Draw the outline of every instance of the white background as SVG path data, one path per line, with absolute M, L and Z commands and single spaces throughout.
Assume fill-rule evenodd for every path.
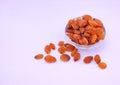
M 116 85 L 120 85 L 120 47 L 120 10 L 119 12 L 120 4 L 120 0 L 0 0 L 0 85 Z M 61 62 L 59 58 L 60 54 L 56 51 L 52 51 L 50 55 L 56 56 L 57 62 L 53 64 L 49 64 L 44 61 L 44 59 L 40 60 L 34 60 L 34 56 L 39 53 L 46 55 L 43 48 L 47 44 L 51 42 L 57 45 L 58 41 L 63 40 L 67 42 L 64 31 L 66 24 L 70 18 L 72 18 L 84 15 L 85 14 L 89 14 L 99 19 L 103 22 L 106 29 L 106 36 L 104 42 L 99 46 L 90 50 L 79 50 L 81 53 L 81 60 L 77 62 L 73 62 L 72 58 L 68 63 Z M 93 55 L 97 54 L 97 53 L 101 55 L 102 61 L 106 62 L 108 66 L 106 70 L 102 70 L 93 62 L 87 66 L 83 62 L 83 58 L 87 55 Z

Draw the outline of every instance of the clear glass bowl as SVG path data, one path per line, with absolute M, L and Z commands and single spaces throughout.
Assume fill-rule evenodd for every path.
M 75 42 L 71 40 L 68 36 L 66 31 L 67 27 L 67 24 L 65 28 L 65 33 L 67 40 L 68 41 L 72 44 L 74 45 L 79 49 L 89 49 L 99 46 L 99 45 L 104 39 L 102 40 L 100 40 L 97 42 L 93 44 L 87 45 L 82 45 Z M 103 25 L 104 33 L 104 38 L 105 38 L 106 34 L 106 31 Z M 76 19 L 76 18 L 75 17 L 75 19 Z

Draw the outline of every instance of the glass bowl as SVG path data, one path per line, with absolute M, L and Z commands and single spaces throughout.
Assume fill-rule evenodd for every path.
M 68 22 L 65 28 L 65 34 L 67 38 L 67 39 L 70 43 L 74 45 L 79 49 L 89 49 L 99 46 L 99 45 L 104 39 L 99 40 L 94 43 L 85 45 L 83 45 L 77 42 L 77 43 L 74 41 L 69 37 L 68 36 L 69 32 L 67 32 L 68 27 L 69 27 L 71 26 L 68 26 Z M 102 26 L 103 30 L 104 37 L 105 39 L 106 31 L 104 25 Z M 80 18 L 82 17 L 78 17 L 73 19 L 74 20 L 78 19 L 76 18 Z M 94 17 L 93 19 L 95 19 Z M 96 17 L 96 19 L 97 19 L 97 18 Z M 71 29 L 72 29 L 73 28 L 71 28 Z M 85 27 L 85 29 L 86 29 L 86 28 Z M 73 32 L 73 34 L 74 34 L 74 33 Z M 81 34 L 80 33 L 80 35 L 81 35 Z

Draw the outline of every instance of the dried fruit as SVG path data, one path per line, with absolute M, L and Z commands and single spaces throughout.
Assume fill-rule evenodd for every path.
M 76 48 L 71 52 L 71 56 L 74 57 L 74 56 L 78 51 Z
M 83 34 L 85 32 L 85 28 L 83 27 L 81 28 L 79 28 L 80 33 Z
M 89 25 L 94 27 L 98 26 L 97 22 L 95 20 L 91 19 L 88 21 Z
M 68 21 L 68 25 L 71 25 L 73 23 L 73 19 L 71 19 Z
M 73 38 L 77 40 L 78 40 L 82 37 L 78 34 L 73 34 Z
M 73 28 L 74 29 L 78 29 L 79 27 L 77 20 L 73 20 L 72 24 L 71 24 Z
M 92 62 L 93 58 L 93 56 L 86 56 L 83 61 L 84 61 L 84 63 L 88 64 Z
M 51 63 L 52 63 L 56 62 L 56 58 L 54 56 L 48 55 L 46 56 L 44 57 L 46 58 L 44 58 L 46 62 Z
M 66 27 L 66 29 L 67 27 L 66 32 L 70 33 L 73 33 L 74 32 L 73 28 L 69 25 L 67 25 Z
M 73 44 L 65 43 L 64 45 L 66 49 L 66 51 L 71 52 L 75 49 L 75 46 L 71 45 Z
M 88 38 L 91 40 L 89 40 L 90 44 L 94 44 L 97 40 L 97 36 L 98 35 L 94 34 L 90 36 L 92 37 Z
M 68 62 L 70 60 L 70 56 L 67 54 L 63 54 L 60 56 L 60 60 L 62 60 L 64 62 Z
M 59 41 L 58 44 L 58 46 L 61 46 L 59 47 L 64 46 L 64 41 Z
M 42 59 L 44 55 L 42 54 L 38 54 L 33 58 L 38 59 Z
M 88 41 L 87 38 L 83 37 L 82 36 L 79 40 L 79 43 L 82 45 L 88 45 Z
M 58 48 L 58 52 L 62 54 L 65 53 L 66 49 L 65 46 L 62 46 Z
M 97 24 L 97 26 L 101 26 L 102 28 L 103 24 L 99 19 L 94 18 L 94 20 Z
M 79 60 L 81 56 L 80 53 L 78 53 L 78 52 L 74 54 L 73 57 L 74 61 L 78 61 Z
M 49 44 L 51 49 L 55 50 L 55 44 L 51 43 Z
M 94 60 L 98 65 L 101 61 L 100 55 L 96 54 L 94 57 Z
M 74 19 L 70 19 L 67 25 L 66 26 L 66 34 L 71 40 L 72 41 L 78 44 L 83 45 L 89 45 L 94 44 L 105 38 L 105 30 L 103 24 L 99 19 L 95 18 L 93 18 L 89 15 L 83 15 L 82 17 L 78 17 Z
M 105 69 L 107 66 L 108 65 L 104 62 L 100 62 L 98 65 L 101 69 Z
M 46 45 L 44 49 L 44 50 L 48 55 L 51 51 L 51 49 L 50 45 Z
M 82 18 L 87 21 L 93 18 L 89 15 L 83 15 Z
M 73 33 L 76 34 L 80 35 L 81 31 L 77 30 L 73 30 Z
M 83 19 L 80 19 L 78 22 L 79 27 L 82 28 L 87 25 L 87 21 Z

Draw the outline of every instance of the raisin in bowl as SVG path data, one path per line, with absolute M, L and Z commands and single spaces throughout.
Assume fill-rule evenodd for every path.
M 100 43 L 100 42 L 104 40 L 106 32 L 103 24 L 102 21 L 96 18 L 91 17 L 93 16 L 87 15 L 83 15 L 83 16 L 72 19 L 69 20 L 65 28 L 65 33 L 67 36 L 67 37 L 71 42 L 71 43 L 75 44 L 78 48 L 83 49 L 85 49 L 93 47 Z

